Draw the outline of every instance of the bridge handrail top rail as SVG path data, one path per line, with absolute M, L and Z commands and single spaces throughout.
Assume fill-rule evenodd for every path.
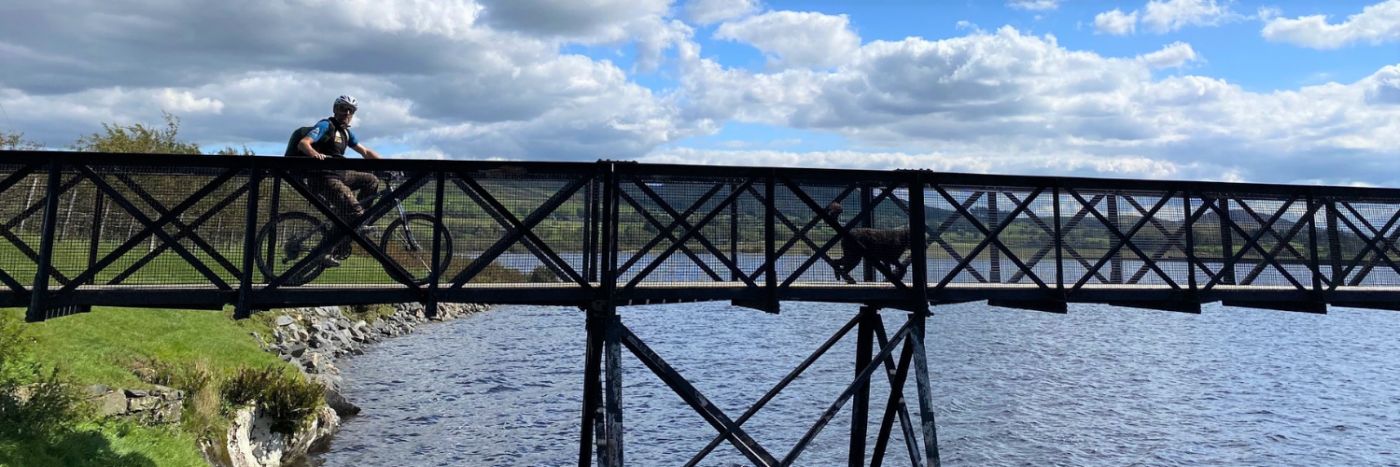
M 180 166 L 206 168 L 252 168 L 311 169 L 417 170 L 476 173 L 497 171 L 508 176 L 522 171 L 527 174 L 559 174 L 595 172 L 601 164 L 611 164 L 616 172 L 624 174 L 684 177 L 726 177 L 735 179 L 773 175 L 791 178 L 797 181 L 827 181 L 847 183 L 854 181 L 907 183 L 922 179 L 925 183 L 949 187 L 1024 189 L 1047 187 L 1135 192 L 1171 192 L 1184 190 L 1198 194 L 1311 195 L 1315 197 L 1342 197 L 1365 200 L 1400 201 L 1400 188 L 1176 180 L 1160 180 L 1063 176 L 986 174 L 933 171 L 928 169 L 903 169 L 883 170 L 861 169 L 665 164 L 604 160 L 593 162 L 501 160 L 362 159 L 356 158 L 320 160 L 274 156 L 228 156 L 206 155 L 84 152 L 41 150 L 0 150 L 0 164 L 43 164 L 58 158 L 68 164 L 94 164 L 124 166 L 170 166 L 173 158 L 180 158 Z

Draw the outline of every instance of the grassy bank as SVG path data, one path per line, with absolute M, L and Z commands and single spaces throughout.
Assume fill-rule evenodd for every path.
M 58 368 L 60 377 L 79 387 L 101 384 L 117 388 L 148 388 L 155 381 L 188 391 L 181 424 L 150 428 L 129 421 L 98 420 L 89 413 L 81 414 L 53 437 L 28 439 L 0 437 L 0 466 L 206 466 L 197 446 L 197 440 L 227 427 L 221 407 L 218 382 L 229 378 L 244 368 L 290 366 L 260 349 L 250 333 L 268 334 L 269 327 L 264 319 L 234 321 L 228 312 L 189 311 L 99 307 L 88 313 L 19 326 L 27 353 L 25 358 L 45 369 Z M 0 319 L 22 320 L 24 310 L 2 309 Z

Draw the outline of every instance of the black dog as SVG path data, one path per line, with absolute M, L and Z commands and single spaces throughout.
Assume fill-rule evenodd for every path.
M 849 234 L 841 238 L 842 257 L 834 260 L 835 277 L 852 284 L 856 282 L 849 274 L 863 259 L 869 264 L 883 265 L 894 273 L 893 280 L 902 280 L 907 268 L 900 259 L 910 246 L 908 226 L 894 229 L 855 228 L 850 230 Z M 839 203 L 833 202 L 828 207 L 828 212 L 834 217 L 838 217 L 843 210 Z

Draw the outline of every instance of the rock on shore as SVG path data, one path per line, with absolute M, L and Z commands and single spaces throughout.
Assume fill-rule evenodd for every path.
M 330 437 L 338 430 L 342 418 L 356 415 L 361 410 L 341 394 L 342 379 L 335 362 L 338 358 L 361 354 L 368 345 L 390 338 L 409 334 L 428 320 L 420 303 L 393 304 L 394 312 L 372 323 L 357 319 L 353 320 L 338 306 L 275 310 L 273 336 L 255 336 L 267 350 L 294 364 L 312 381 L 322 386 L 328 407 L 317 413 L 315 422 L 290 436 L 273 433 L 267 430 L 268 423 L 255 409 L 247 408 L 239 411 L 229 431 L 227 447 L 230 459 L 236 467 L 270 467 L 293 461 L 328 445 Z M 489 309 L 483 304 L 439 304 L 436 320 L 449 320 Z

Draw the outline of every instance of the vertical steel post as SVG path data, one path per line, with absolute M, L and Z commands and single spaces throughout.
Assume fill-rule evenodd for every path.
M 1182 192 L 1182 202 L 1185 215 L 1183 223 L 1186 249 L 1185 253 L 1188 267 L 1188 284 L 1192 301 L 1197 301 L 1196 294 L 1198 287 L 1196 275 L 1197 263 L 1198 261 L 1195 253 L 1194 230 L 1194 223 L 1192 220 L 1192 213 L 1191 198 L 1189 189 L 1183 187 Z
M 1309 248 L 1311 252 L 1309 266 L 1311 270 L 1314 299 L 1319 301 L 1323 301 L 1322 293 L 1321 272 L 1319 262 L 1319 252 L 1317 239 L 1318 231 L 1316 224 L 1316 217 L 1317 213 L 1315 209 L 1317 201 L 1310 190 L 1306 197 L 1307 203 L 1307 207 L 1305 212 L 1309 213 L 1307 221 L 1309 225 Z
M 34 280 L 31 289 L 30 306 L 26 314 L 26 322 L 32 322 L 43 321 L 46 317 L 46 310 L 47 288 L 50 274 L 57 222 L 57 214 L 60 193 L 58 191 L 61 163 L 56 157 L 50 162 L 47 180 L 45 206 L 40 243 L 40 251 Z
M 729 252 L 731 260 L 737 265 L 742 264 L 739 262 L 738 249 L 739 243 L 738 208 L 739 202 L 736 195 L 734 202 L 730 206 L 730 232 L 729 230 L 730 245 Z M 731 269 L 730 280 L 735 281 L 739 280 L 740 271 Z M 737 188 L 737 183 L 730 183 L 732 194 Z
M 914 171 L 909 187 L 910 222 L 909 229 L 911 252 L 911 266 L 913 277 L 915 309 L 926 309 L 928 305 L 928 270 L 927 252 L 928 246 L 925 195 L 925 187 L 926 181 L 923 171 Z
M 99 189 L 95 191 L 94 202 L 92 212 L 92 220 L 90 224 L 90 239 L 87 261 L 87 265 L 90 269 L 97 261 L 97 255 L 101 238 L 102 223 L 104 215 L 105 195 L 103 191 Z
M 583 277 L 590 282 L 597 282 L 595 250 L 596 234 L 595 212 L 596 208 L 595 203 L 596 199 L 595 188 L 597 181 L 595 173 L 593 178 L 584 186 L 584 202 L 583 215 L 584 235 L 582 248 L 583 262 Z
M 776 185 L 776 171 L 770 171 L 765 181 L 765 193 L 764 222 L 765 286 L 767 290 L 765 306 L 769 312 L 775 313 L 779 310 L 778 303 L 778 287 L 776 265 L 778 260 L 775 243 L 776 231 L 776 201 L 775 197 Z
M 1219 284 L 1235 285 L 1235 266 L 1232 264 L 1225 264 L 1234 256 L 1232 241 L 1233 237 L 1232 232 L 1229 226 L 1233 221 L 1229 213 L 1229 198 L 1222 197 L 1218 199 L 1221 213 L 1219 219 L 1220 234 L 1222 245 L 1221 270 L 1217 272 L 1221 277 Z
M 1331 288 L 1336 289 L 1342 282 L 1341 248 L 1338 224 L 1339 222 L 1335 198 L 1328 198 L 1326 202 L 1327 214 L 1327 231 L 1329 247 L 1329 253 L 1332 272 L 1331 277 Z
M 927 313 L 916 312 L 911 314 L 909 319 L 913 321 L 913 330 L 906 345 L 914 345 L 913 354 L 919 403 L 921 430 L 924 446 L 926 465 L 930 467 L 941 467 L 936 429 L 936 423 L 933 407 L 932 390 L 925 345 Z
M 586 340 L 582 413 L 581 417 L 579 454 L 578 465 L 584 467 L 592 465 L 594 437 L 595 433 L 603 433 L 604 429 L 597 425 L 602 419 L 601 412 L 601 365 L 604 335 L 604 311 L 588 305 L 584 310 L 586 314 Z M 600 465 L 602 463 L 603 449 L 598 451 Z
M 863 184 L 860 189 L 861 205 L 862 210 L 866 213 L 860 224 L 863 228 L 874 228 L 874 223 L 875 211 L 873 205 L 873 192 L 872 187 Z M 875 268 L 871 261 L 861 261 L 863 269 L 863 281 L 867 282 L 871 282 L 875 280 Z
M 234 319 L 246 319 L 252 315 L 251 301 L 254 263 L 255 255 L 259 254 L 255 241 L 256 235 L 258 230 L 257 226 L 260 188 L 262 180 L 262 173 L 256 166 L 255 159 L 250 159 L 249 180 L 249 189 L 246 194 L 244 240 L 238 299 L 234 314 Z
M 436 171 L 435 176 L 435 191 L 434 218 L 437 224 L 441 224 L 442 229 L 434 228 L 433 241 L 432 266 L 430 272 L 430 279 L 427 290 L 428 296 L 428 302 L 425 306 L 425 317 L 432 319 L 437 317 L 439 309 L 439 283 L 442 272 L 442 249 L 443 231 L 447 229 L 444 219 L 444 212 L 446 175 L 444 171 Z
M 605 373 L 603 429 L 601 434 L 603 445 L 600 449 L 600 464 L 609 467 L 619 467 L 623 465 L 623 443 L 621 345 L 621 324 L 616 312 L 615 293 L 617 281 L 617 272 L 619 218 L 618 187 L 615 164 L 607 162 L 602 165 L 604 172 L 604 201 L 603 252 L 606 269 L 603 277 L 602 298 L 593 305 L 603 312 L 603 352 Z
M 619 467 L 624 465 L 622 393 L 621 344 L 621 323 L 615 307 L 609 304 L 605 313 L 604 346 L 606 371 L 605 406 L 605 429 L 606 437 L 604 449 L 606 458 L 602 465 L 609 467 Z
M 1053 237 L 1055 250 L 1055 264 L 1056 286 L 1060 300 L 1066 300 L 1064 275 L 1063 248 L 1064 243 L 1061 216 L 1062 218 L 1061 210 L 1060 181 L 1056 179 L 1055 184 L 1052 188 L 1053 204 L 1052 208 L 1054 233 Z
M 870 383 L 868 379 L 860 383 L 853 395 L 848 456 L 848 465 L 852 467 L 860 467 L 864 465 L 865 451 L 869 414 Z M 860 319 L 857 334 L 854 374 L 857 378 L 864 373 L 869 365 L 874 364 L 871 358 L 874 333 L 878 322 L 876 318 L 880 308 L 864 305 L 859 308 Z
M 1001 283 L 1001 251 L 993 244 L 987 248 L 990 263 L 989 268 L 989 281 L 993 283 Z M 995 231 L 1000 222 L 1000 215 L 997 202 L 1000 193 L 994 189 L 988 193 L 987 204 L 988 202 L 988 219 L 989 231 Z M 993 240 L 989 238 L 988 241 Z
M 1107 199 L 1107 217 L 1112 225 L 1111 228 L 1116 231 L 1122 232 L 1118 203 L 1118 194 L 1116 193 L 1110 193 Z M 1109 281 L 1113 284 L 1122 284 L 1123 280 L 1121 252 L 1124 248 L 1117 248 L 1112 255 L 1110 262 L 1110 274 Z M 1112 242 L 1119 242 L 1124 241 L 1115 236 L 1111 239 L 1110 248 L 1113 248 Z

